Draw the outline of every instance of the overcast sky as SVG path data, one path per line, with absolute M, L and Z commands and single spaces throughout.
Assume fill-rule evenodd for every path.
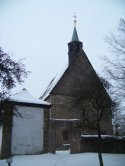
M 8 53 L 16 60 L 24 58 L 24 63 L 26 66 L 27 70 L 31 71 L 31 73 L 25 81 L 25 83 L 21 86 L 17 85 L 17 88 L 13 91 L 14 93 L 20 91 L 24 86 L 33 96 L 39 97 L 53 77 L 67 66 L 68 62 L 68 48 L 67 43 L 71 41 L 72 34 L 73 30 L 73 15 L 75 11 L 77 15 L 77 30 L 79 38 L 83 43 L 83 48 L 93 66 L 98 73 L 102 73 L 104 64 L 103 58 L 105 55 L 112 56 L 112 55 L 108 53 L 108 46 L 104 39 L 106 35 L 108 35 L 116 29 L 120 18 L 123 18 L 125 15 L 125 0 L 0 0 L 0 45 L 4 51 Z

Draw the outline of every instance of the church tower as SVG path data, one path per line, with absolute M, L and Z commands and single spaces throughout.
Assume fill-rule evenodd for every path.
M 68 42 L 69 53 L 68 51 L 69 59 L 69 64 L 74 60 L 77 55 L 77 51 L 78 53 L 82 48 L 83 45 L 81 41 L 80 43 L 77 33 L 76 26 L 74 26 L 74 28 L 71 42 L 69 44 Z
M 76 21 L 77 23 L 76 19 L 76 15 L 74 15 L 74 28 L 72 36 L 72 38 L 71 42 L 68 43 L 68 47 L 69 51 L 68 53 L 69 57 L 69 66 L 73 60 L 77 57 L 77 53 L 81 50 L 82 50 L 83 45 L 82 42 L 79 41 L 79 39 L 76 28 Z

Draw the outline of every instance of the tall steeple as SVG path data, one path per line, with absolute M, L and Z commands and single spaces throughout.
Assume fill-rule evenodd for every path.
M 72 41 L 79 41 L 79 40 L 77 32 L 76 27 L 74 27 L 72 38 L 71 42 Z
M 74 28 L 72 38 L 71 42 L 72 41 L 79 41 L 79 40 L 76 28 L 76 21 L 77 23 L 76 18 L 76 14 L 74 14 Z
M 68 51 L 69 59 L 69 64 L 76 58 L 77 54 L 82 48 L 82 42 L 80 42 L 78 36 L 76 28 L 76 21 L 77 23 L 76 19 L 76 15 L 74 15 L 74 28 L 71 42 L 69 44 L 68 42 L 69 53 Z

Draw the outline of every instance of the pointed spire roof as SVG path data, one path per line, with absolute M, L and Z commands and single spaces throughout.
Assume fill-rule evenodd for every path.
M 74 27 L 72 38 L 71 42 L 72 41 L 79 41 L 79 40 L 77 32 L 76 27 Z
M 77 21 L 76 18 L 77 20 L 76 13 L 74 13 L 74 28 L 72 38 L 71 42 L 72 41 L 79 41 L 78 34 L 77 35 L 76 25 Z

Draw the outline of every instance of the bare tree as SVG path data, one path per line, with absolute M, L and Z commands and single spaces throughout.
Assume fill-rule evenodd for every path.
M 106 73 L 107 75 L 108 73 L 108 80 L 109 78 L 112 84 L 112 93 L 115 98 L 115 100 L 122 102 L 124 100 L 125 96 L 125 20 L 123 19 L 121 19 L 117 30 L 117 35 L 114 35 L 113 33 L 109 36 L 106 37 L 106 41 L 107 41 L 110 47 L 113 56 L 108 57 L 105 58 L 107 66 L 105 69 Z
M 120 122 L 120 127 L 118 129 L 119 135 L 124 136 L 125 136 L 125 116 L 122 116 L 121 123 Z
M 25 70 L 25 66 L 22 62 L 22 60 L 21 60 L 17 62 L 11 59 L 11 57 L 9 55 L 2 51 L 1 47 L 0 50 L 0 123 L 2 123 L 2 120 L 3 108 L 5 108 L 5 104 L 2 104 L 6 102 L 2 102 L 8 99 L 10 95 L 10 90 L 14 87 L 15 87 L 17 83 L 23 83 L 23 78 L 26 78 L 27 77 L 27 73 L 29 73 Z
M 113 102 L 112 107 L 112 122 L 114 130 L 114 133 L 116 136 L 123 135 L 125 134 L 125 116 L 122 112 L 121 114 L 122 107 L 121 109 L 122 105 L 121 107 L 120 103 L 117 102 Z
M 105 70 L 107 78 L 108 79 L 109 79 L 112 86 L 110 89 L 110 93 L 114 102 L 112 109 L 113 115 L 113 125 L 115 130 L 115 134 L 118 135 L 118 128 L 123 126 L 123 119 L 125 115 L 122 113 L 125 108 L 124 102 L 125 94 L 125 19 L 120 19 L 120 21 L 117 30 L 117 34 L 113 34 L 113 33 L 109 36 L 106 37 L 106 41 L 107 41 L 110 47 L 111 54 L 110 57 L 106 57 L 105 60 L 107 66 L 106 66 Z
M 99 80 L 94 83 L 94 80 L 92 83 L 88 82 L 87 85 L 86 91 L 81 84 L 80 93 L 79 91 L 77 95 L 74 104 L 74 110 L 77 106 L 81 112 L 82 120 L 82 126 L 83 130 L 88 130 L 90 134 L 97 134 L 98 136 L 97 143 L 98 150 L 98 154 L 100 166 L 104 166 L 101 151 L 102 151 L 101 149 L 102 139 L 101 134 L 104 134 L 104 132 L 102 128 L 102 121 L 105 120 L 111 120 L 111 111 L 110 107 L 112 102 L 105 89 L 103 85 L 107 86 L 107 88 L 108 88 L 110 84 L 104 79 L 101 76 L 100 81 Z

